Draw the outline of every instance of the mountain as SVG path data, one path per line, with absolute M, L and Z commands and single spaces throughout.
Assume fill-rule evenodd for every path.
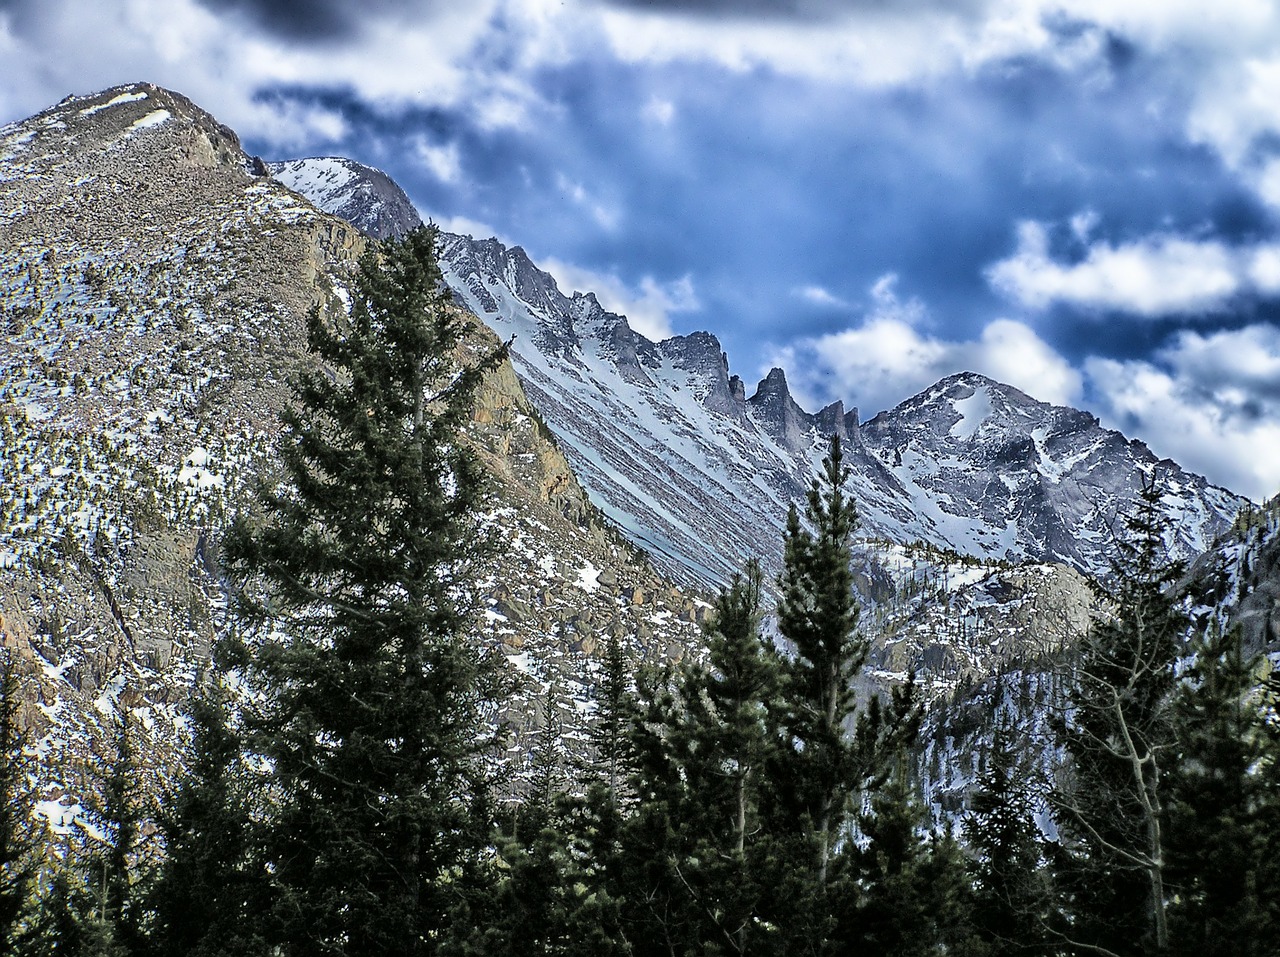
M 748 556 L 761 556 L 768 570 L 777 571 L 786 507 L 804 494 L 833 432 L 844 441 L 866 536 L 898 543 L 920 541 L 975 557 L 1063 563 L 1091 575 L 1106 575 L 1115 519 L 1134 503 L 1143 476 L 1158 475 L 1177 526 L 1170 547 L 1174 557 L 1190 560 L 1227 528 L 1246 500 L 1154 455 L 1144 444 L 1107 429 L 1086 412 L 1036 401 L 1020 391 L 971 372 L 951 376 L 866 423 L 839 401 L 812 415 L 795 403 L 781 368 L 770 371 L 750 396 L 712 333 L 700 332 L 653 343 L 629 327 L 625 317 L 606 311 L 591 292 L 566 294 L 520 247 L 444 233 L 440 250 L 448 281 L 461 302 L 504 337 L 514 336 L 513 361 L 525 389 L 557 436 L 594 502 L 661 566 L 687 581 L 708 584 L 724 581 Z M 356 224 L 367 220 L 355 197 L 378 193 L 385 174 L 349 161 L 342 162 L 341 188 L 309 186 L 332 179 L 333 159 L 306 159 L 285 164 L 292 184 L 321 207 Z
M 703 332 L 652 343 L 586 293 L 567 295 L 517 247 L 509 249 L 496 241 L 446 235 L 441 250 L 448 280 L 462 301 L 503 337 L 514 335 L 514 367 L 597 504 L 672 573 L 697 581 L 720 581 L 747 556 L 758 555 L 775 571 L 786 507 L 807 489 L 831 432 L 842 436 L 852 472 L 849 487 L 859 504 L 864 536 L 900 543 L 920 541 L 975 557 L 1060 562 L 1092 575 L 1105 575 L 1114 519 L 1134 503 L 1142 476 L 1157 473 L 1178 529 L 1170 548 L 1175 557 L 1193 558 L 1228 526 L 1245 500 L 1153 455 L 1145 445 L 1104 428 L 1089 414 L 1036 401 L 1020 391 L 971 372 L 951 376 L 866 423 L 838 402 L 812 415 L 793 401 L 782 369 L 773 369 L 749 395 L 713 335 Z
M 518 247 L 446 234 L 440 253 L 459 302 L 479 316 L 461 359 L 514 334 L 513 361 L 489 376 L 464 435 L 495 481 L 488 521 L 508 545 L 476 573 L 482 613 L 474 638 L 502 649 L 523 690 L 504 709 L 517 730 L 545 722 L 534 700 L 551 684 L 566 716 L 586 715 L 604 637 L 623 638 L 632 659 L 671 660 L 695 650 L 709 605 L 685 585 L 721 581 L 755 553 L 776 571 L 786 507 L 807 489 L 832 431 L 843 437 L 864 522 L 860 569 L 877 681 L 921 669 L 938 701 L 1042 651 L 1070 642 L 1095 612 L 1085 573 L 1105 572 L 1107 521 L 1132 501 L 1137 474 L 1157 470 L 1180 519 L 1174 550 L 1190 558 L 1229 525 L 1240 501 L 1074 410 L 1053 407 L 972 373 L 951 377 L 866 423 L 839 403 L 811 414 L 794 402 L 781 369 L 770 372 L 750 394 L 710 332 L 650 342 L 587 293 L 567 294 Z M 28 713 L 45 759 L 45 813 L 55 820 L 74 813 L 86 785 L 78 769 L 86 756 L 104 747 L 108 716 L 122 708 L 138 716 L 149 761 L 165 762 L 182 702 L 225 619 L 228 597 L 218 561 L 220 529 L 274 464 L 273 446 L 291 372 L 309 362 L 302 319 L 312 307 L 338 318 L 349 276 L 380 220 L 364 216 L 366 204 L 400 205 L 391 233 L 415 222 L 399 189 L 364 190 L 368 169 L 346 160 L 268 165 L 245 154 L 234 132 L 182 96 L 142 83 L 65 101 L 0 133 L 0 537 L 0 632 L 40 685 Z M 319 199 L 351 220 L 331 216 L 302 192 L 328 184 Z M 1252 588 L 1236 564 L 1227 573 L 1227 591 Z M 519 735 L 508 758 L 516 774 L 528 755 Z
M 352 224 L 367 236 L 378 239 L 402 235 L 423 224 L 420 216 L 403 189 L 382 171 L 338 156 L 266 164 L 267 169 L 275 180 L 307 198 L 319 208 Z
M 337 318 L 351 271 L 366 245 L 361 233 L 276 181 L 261 162 L 245 155 L 234 132 L 182 96 L 147 83 L 68 99 L 25 121 L 0 128 L 0 512 L 0 642 L 14 650 L 39 688 L 26 715 L 36 729 L 43 762 L 44 813 L 57 821 L 75 813 L 87 786 L 81 769 L 89 754 L 110 750 L 110 716 L 122 708 L 136 715 L 146 761 L 163 765 L 173 743 L 183 699 L 207 663 L 210 641 L 226 621 L 228 595 L 219 564 L 220 530 L 274 465 L 274 445 L 291 372 L 314 360 L 307 351 L 304 318 L 312 307 Z M 586 711 L 605 636 L 623 637 L 630 657 L 670 660 L 695 644 L 708 606 L 655 572 L 610 528 L 589 501 L 507 363 L 488 376 L 464 434 L 493 479 L 492 505 L 484 518 L 506 545 L 475 572 L 481 609 L 474 640 L 502 649 L 521 691 L 504 709 L 516 729 L 538 722 L 546 684 L 555 684 L 571 728 Z M 473 316 L 462 361 L 498 342 Z M 508 760 L 516 772 L 525 755 L 518 736 Z
M 595 504 L 673 576 L 700 585 L 724 581 L 751 555 L 761 556 L 768 571 L 778 571 L 786 507 L 804 495 L 833 431 L 842 438 L 863 523 L 859 581 L 873 638 L 872 675 L 889 682 L 914 669 L 934 698 L 1071 643 L 1100 611 L 1088 580 L 1106 575 L 1116 520 L 1135 502 L 1141 480 L 1156 473 L 1176 523 L 1169 545 L 1174 558 L 1193 559 L 1227 528 L 1245 500 L 1188 473 L 1081 411 L 1042 403 L 1013 388 L 969 372 L 951 376 L 866 423 L 839 402 L 811 415 L 792 399 L 783 370 L 773 369 L 749 395 L 712 334 L 702 332 L 654 343 L 631 330 L 624 317 L 607 312 L 592 293 L 566 293 L 518 247 L 445 233 L 440 252 L 454 294 L 504 337 L 513 337 L 513 363 L 527 394 L 553 431 Z M 344 167 L 358 178 L 361 166 Z

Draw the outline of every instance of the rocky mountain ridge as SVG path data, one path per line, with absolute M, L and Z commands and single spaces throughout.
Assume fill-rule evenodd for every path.
M 326 157 L 294 161 L 266 163 L 266 167 L 273 179 L 305 197 L 319 208 L 353 225 L 367 236 L 378 239 L 400 236 L 423 224 L 419 215 L 402 188 L 382 171 L 341 157 Z
M 445 235 L 441 255 L 458 298 L 503 336 L 514 336 L 513 358 L 517 372 L 597 504 L 672 573 L 701 582 L 722 581 L 744 558 L 757 554 L 776 571 L 785 510 L 809 486 L 831 432 L 842 436 L 851 470 L 850 490 L 859 503 L 865 536 L 901 543 L 920 541 L 975 557 L 1060 562 L 1092 575 L 1106 575 L 1112 523 L 1134 502 L 1143 476 L 1157 473 L 1177 525 L 1170 552 L 1181 559 L 1199 554 L 1227 527 L 1246 500 L 1153 455 L 1145 445 L 1103 428 L 1090 414 L 1037 401 L 1017 390 L 971 372 L 951 376 L 866 423 L 839 401 L 811 415 L 790 394 L 783 369 L 773 369 L 749 395 L 713 335 L 703 332 L 652 343 L 586 293 L 565 294 L 519 247 L 508 249 L 497 241 Z
M 876 647 L 870 664 L 884 681 L 919 671 L 935 696 L 1064 646 L 1082 634 L 1098 608 L 1088 577 L 1105 574 L 1116 518 L 1135 500 L 1142 477 L 1157 472 L 1178 523 L 1169 545 L 1175 557 L 1193 557 L 1228 524 L 1244 500 L 1153 456 L 1145 446 L 1104 428 L 1088 413 L 1038 402 L 1020 391 L 969 372 L 951 376 L 866 423 L 838 401 L 812 415 L 794 402 L 781 369 L 771 370 L 750 396 L 712 334 L 701 332 L 653 343 L 631 330 L 624 317 L 607 312 L 592 293 L 568 294 L 519 247 L 445 233 L 440 253 L 456 296 L 513 343 L 513 363 L 530 397 L 554 432 L 595 503 L 672 574 L 699 583 L 721 582 L 753 554 L 777 571 L 786 506 L 802 497 L 833 432 L 842 438 L 863 520 L 860 582 Z M 348 162 L 345 195 L 354 195 L 361 167 Z

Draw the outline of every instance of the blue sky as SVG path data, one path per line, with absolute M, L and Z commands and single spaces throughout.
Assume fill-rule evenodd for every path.
M 838 397 L 870 417 L 951 372 L 974 368 L 1048 401 L 1077 405 L 1213 480 L 1258 499 L 1280 492 L 1280 7 L 1268 0 L 1125 0 L 844 0 L 365 0 L 0 0 L 0 122 L 22 118 L 70 94 L 143 79 L 181 91 L 240 132 L 248 149 L 269 159 L 339 154 L 387 169 L 442 227 L 520 244 L 568 290 L 592 291 L 651 338 L 706 329 L 721 337 L 734 371 L 753 382 L 778 363 L 810 410 Z

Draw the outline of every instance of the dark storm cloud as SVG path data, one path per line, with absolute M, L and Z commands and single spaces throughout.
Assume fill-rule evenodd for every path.
M 0 19 L 8 22 L 15 33 L 19 35 L 25 35 L 39 26 L 41 16 L 42 0 L 0 0 Z
M 277 38 L 301 44 L 341 42 L 360 33 L 363 27 L 373 20 L 396 19 L 406 22 L 429 18 L 436 11 L 447 9 L 448 0 L 362 0 L 358 4 L 346 0 L 197 0 L 215 14 L 233 13 L 240 14 Z

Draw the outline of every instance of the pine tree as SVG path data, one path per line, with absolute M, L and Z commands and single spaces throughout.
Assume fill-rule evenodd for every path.
M 758 812 L 765 765 L 775 746 L 768 722 L 768 707 L 777 701 L 780 679 L 777 656 L 760 636 L 762 572 L 754 560 L 719 595 L 707 630 L 709 655 L 705 666 L 693 665 L 685 679 L 683 693 L 690 717 L 691 750 L 706 754 L 708 784 L 717 783 L 721 786 L 706 790 L 719 799 L 707 802 L 709 822 L 729 822 L 728 828 L 713 823 L 718 851 L 744 863 L 748 834 L 759 829 Z
M 91 909 L 81 912 L 84 954 L 106 955 L 142 955 L 145 945 L 145 901 L 150 874 L 140 846 L 144 813 L 139 767 L 136 759 L 134 719 L 123 707 L 114 716 L 113 752 L 108 758 L 98 785 L 94 814 L 104 838 L 79 864 Z
M 91 944 L 95 936 L 87 929 L 93 924 L 92 901 L 82 883 L 63 860 L 53 865 L 46 876 L 46 886 L 39 900 L 37 941 L 30 953 L 58 957 L 79 957 L 95 952 Z
M 1268 801 L 1265 776 L 1260 773 L 1270 748 L 1256 678 L 1262 659 L 1245 655 L 1240 630 L 1222 631 L 1214 627 L 1195 640 L 1193 663 L 1177 693 L 1174 712 L 1178 742 L 1178 761 L 1171 771 L 1168 805 L 1170 882 L 1177 892 L 1170 920 L 1174 952 L 1198 957 L 1261 956 L 1272 951 L 1278 926 L 1267 927 L 1271 896 L 1262 884 L 1266 858 L 1273 856 L 1265 814 Z
M 1170 524 L 1161 507 L 1161 495 L 1154 477 L 1143 485 L 1138 504 L 1125 523 L 1126 535 L 1119 540 L 1111 574 L 1111 616 L 1090 628 L 1069 677 L 1069 712 L 1055 716 L 1054 727 L 1069 759 L 1064 780 L 1051 795 L 1066 845 L 1057 884 L 1067 894 L 1071 923 L 1060 931 L 1076 946 L 1120 954 L 1167 950 L 1168 946 L 1165 813 L 1168 786 L 1162 778 L 1171 760 L 1173 726 L 1170 711 L 1176 664 L 1189 624 L 1171 592 L 1182 567 L 1167 560 L 1164 538 Z
M 855 681 L 867 659 L 870 643 L 858 630 L 860 607 L 853 590 L 851 539 L 857 525 L 856 504 L 843 493 L 848 475 L 839 438 L 834 435 L 820 475 L 807 494 L 804 523 L 794 505 L 790 510 L 784 544 L 784 569 L 778 580 L 777 628 L 793 653 L 781 656 L 782 690 L 774 721 L 781 740 L 773 770 L 770 824 L 782 845 L 778 852 L 785 861 L 780 897 L 788 906 L 774 916 L 796 939 L 785 946 L 819 952 L 830 931 L 832 902 L 827 899 L 830 865 L 836 846 L 843 839 L 854 796 L 881 785 L 892 767 L 891 758 L 915 737 L 920 717 L 912 682 L 895 690 L 887 709 L 875 695 L 860 709 Z
M 1006 722 L 997 723 L 990 758 L 971 799 L 970 814 L 964 824 L 964 836 L 970 856 L 969 870 L 974 889 L 972 919 L 975 935 L 983 945 L 982 954 L 994 957 L 1047 953 L 1046 927 L 1050 900 L 1047 874 L 1041 859 L 1037 827 L 1030 816 L 1031 796 L 1019 779 L 1013 727 Z
M 695 663 L 686 669 L 679 685 L 684 717 L 676 726 L 675 738 L 690 798 L 686 824 L 693 845 L 690 863 L 678 877 L 693 899 L 703 942 L 731 954 L 757 953 L 761 945 L 763 913 L 773 852 L 761 818 L 762 790 L 770 785 L 765 772 L 775 753 L 776 739 L 770 724 L 769 709 L 779 707 L 780 671 L 777 654 L 760 636 L 762 574 L 758 563 L 750 560 L 743 573 L 719 593 L 707 630 L 708 654 L 705 664 Z
M 365 255 L 353 284 L 348 317 L 331 324 L 315 309 L 307 322 L 310 345 L 322 365 L 299 376 L 280 445 L 284 481 L 259 490 L 259 512 L 238 518 L 224 543 L 228 566 L 241 590 L 238 608 L 244 646 L 230 663 L 241 669 L 263 704 L 246 718 L 249 750 L 268 760 L 274 774 L 267 797 L 267 853 L 276 896 L 273 933 L 283 953 L 422 954 L 436 952 L 454 914 L 465 913 L 467 896 L 483 883 L 481 853 L 491 837 L 483 708 L 499 694 L 496 665 L 468 637 L 470 563 L 477 551 L 481 472 L 459 437 L 481 378 L 505 350 L 458 371 L 465 318 L 450 306 L 435 255 L 435 229 L 428 227 Z
M 1256 878 L 1256 896 L 1264 908 L 1259 922 L 1261 939 L 1274 939 L 1280 935 L 1280 855 L 1270 852 L 1273 848 L 1274 835 L 1280 834 L 1280 671 L 1272 670 L 1261 690 L 1264 735 L 1263 756 L 1256 770 L 1261 783 L 1262 800 L 1257 812 L 1258 833 L 1264 836 L 1267 842 L 1262 850 L 1260 866 Z M 1277 497 L 1272 503 L 1280 503 Z
M 708 656 L 659 673 L 643 672 L 639 684 L 642 718 L 633 725 L 634 783 L 639 805 L 623 836 L 645 887 L 650 927 L 641 926 L 631 937 L 636 940 L 660 940 L 671 946 L 737 954 L 758 952 L 769 859 L 769 838 L 760 821 L 761 789 L 770 786 L 764 771 L 775 746 L 767 708 L 776 702 L 779 680 L 777 657 L 759 636 L 762 576 L 757 562 L 749 562 L 744 572 L 719 593 L 707 631 Z
M 35 929 L 33 908 L 37 874 L 37 856 L 36 839 L 32 829 L 33 795 L 28 781 L 32 763 L 26 751 L 26 735 L 19 722 L 22 689 L 15 656 L 9 648 L 0 650 L 0 954 L 18 954 L 30 946 Z
M 560 722 L 556 716 L 557 688 L 549 682 L 543 704 L 544 721 L 534 747 L 528 792 L 512 809 L 510 829 L 498 836 L 499 874 L 491 899 L 472 909 L 474 931 L 454 952 L 460 955 L 524 957 L 603 957 L 618 951 L 609 930 L 618 923 L 611 907 L 587 887 L 590 877 L 574 854 L 567 809 L 576 805 L 568 796 L 562 766 L 562 740 Z
M 563 838 L 565 853 L 557 859 L 566 940 L 574 943 L 565 947 L 565 954 L 598 953 L 602 955 L 630 953 L 625 943 L 624 899 L 632 878 L 623 848 L 623 830 L 636 802 L 632 788 L 635 763 L 630 730 L 637 715 L 637 703 L 632 687 L 632 669 L 619 634 L 609 633 L 604 644 L 604 657 L 593 693 L 594 706 L 583 734 L 589 750 L 576 764 L 574 794 L 556 799 L 552 820 L 558 838 L 543 833 L 542 842 Z
M 843 728 L 856 709 L 854 679 L 866 662 L 869 642 L 857 631 L 860 607 L 853 590 L 850 542 L 857 525 L 856 505 L 843 492 L 848 475 L 839 439 L 833 435 L 821 480 L 815 480 L 807 496 L 805 515 L 810 527 L 802 525 L 796 506 L 790 507 L 784 543 L 784 570 L 778 581 L 777 629 L 796 653 L 784 666 L 787 699 L 783 720 L 790 744 L 786 757 L 798 797 L 798 809 L 807 825 L 814 853 L 814 882 L 819 889 L 825 885 L 831 853 L 848 811 L 848 799 L 865 771 L 855 766 L 855 747 Z
M 837 936 L 845 953 L 891 954 L 895 957 L 930 957 L 960 952 L 967 943 L 971 893 L 959 847 L 949 834 L 930 833 L 928 817 L 911 774 L 909 755 L 901 753 L 888 779 L 872 798 L 869 810 L 859 815 L 859 830 L 865 845 L 847 854 L 842 866 L 849 869 L 854 888 L 841 910 Z
M 166 850 L 149 900 L 154 919 L 151 948 L 156 957 L 246 957 L 263 952 L 264 946 L 260 916 L 268 910 L 266 876 L 254 842 L 256 827 L 251 810 L 251 789 L 256 780 L 241 764 L 241 741 L 228 722 L 231 699 L 216 673 L 190 703 L 192 738 L 180 783 L 161 813 L 160 824 Z

